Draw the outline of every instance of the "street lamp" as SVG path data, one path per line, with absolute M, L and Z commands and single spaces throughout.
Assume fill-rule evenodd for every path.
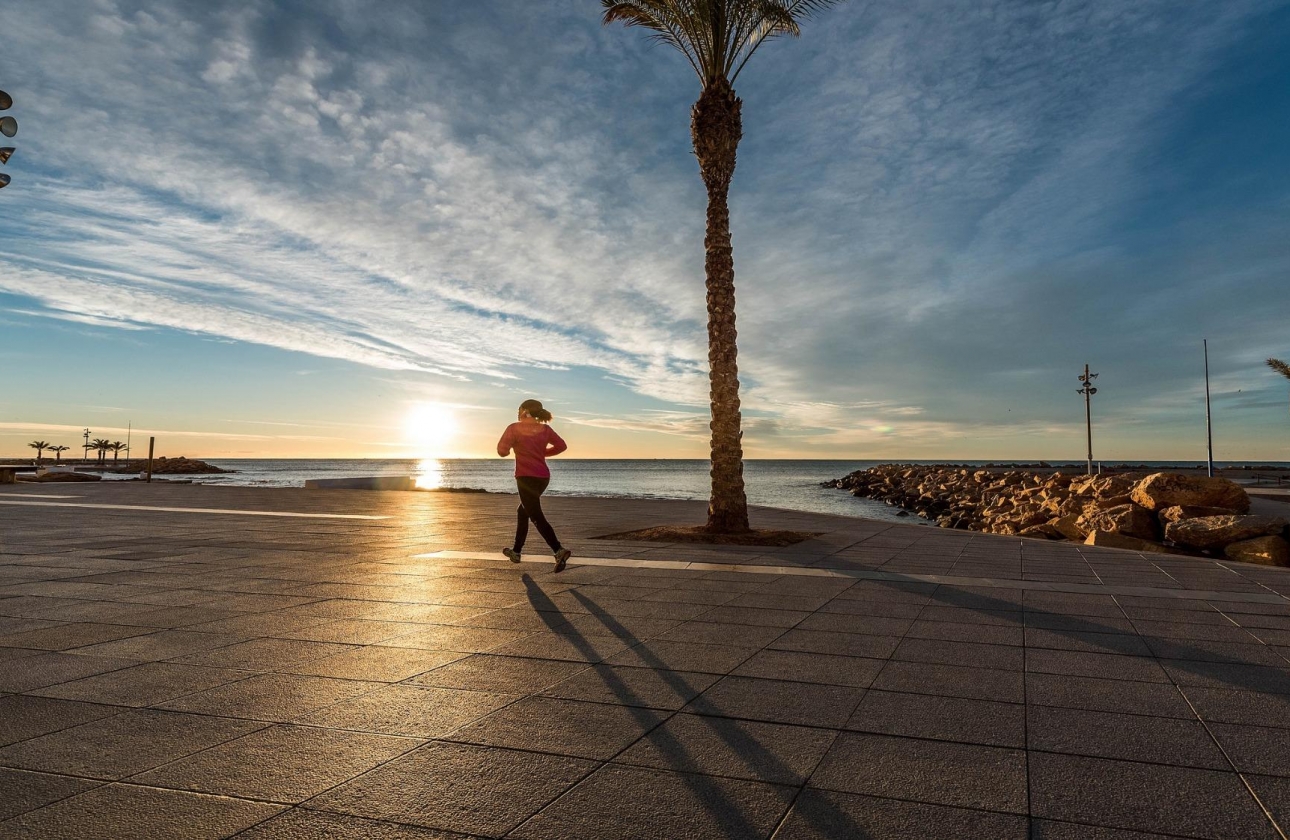
M 16 135 L 18 127 L 16 119 L 7 115 L 0 118 L 0 134 L 10 138 Z M 13 103 L 12 97 L 0 89 L 0 111 L 5 111 L 12 107 Z M 0 165 L 6 164 L 14 152 L 15 147 L 0 147 Z M 12 181 L 8 174 L 0 173 L 0 189 L 6 186 Z
M 1084 395 L 1086 406 L 1086 423 L 1088 451 L 1087 456 L 1087 473 L 1091 475 L 1093 471 L 1092 438 L 1091 431 L 1091 396 L 1097 393 L 1097 389 L 1090 384 L 1099 374 L 1089 372 L 1089 365 L 1085 364 L 1085 373 L 1078 378 L 1084 385 L 1076 392 Z

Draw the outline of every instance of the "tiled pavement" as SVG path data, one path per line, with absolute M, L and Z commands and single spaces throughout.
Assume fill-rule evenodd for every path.
M 817 531 L 819 538 L 782 551 L 615 543 L 589 538 L 665 522 L 699 521 L 701 504 L 550 498 L 547 508 L 579 557 L 599 558 L 555 576 L 543 561 L 516 566 L 486 554 L 506 541 L 515 499 L 485 495 L 322 492 L 151 485 L 44 486 L 0 491 L 0 837 L 87 838 L 704 838 L 1277 838 L 1290 823 L 1290 601 L 1290 572 L 776 511 L 756 511 L 757 524 Z

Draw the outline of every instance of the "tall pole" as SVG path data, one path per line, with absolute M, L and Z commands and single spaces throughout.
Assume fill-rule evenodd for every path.
M 90 431 L 88 428 L 84 430 L 84 437 L 83 456 L 82 463 L 86 462 L 88 458 L 89 441 Z
M 1089 365 L 1086 363 L 1084 374 L 1078 378 L 1084 384 L 1078 392 L 1085 396 L 1086 410 L 1087 456 L 1087 473 L 1091 475 L 1093 471 L 1092 436 L 1091 427 L 1091 396 L 1097 393 L 1097 389 L 1091 385 L 1092 380 L 1099 375 L 1095 373 L 1090 373 Z
M 1211 407 L 1209 378 L 1207 344 L 1207 339 L 1203 339 L 1204 357 L 1205 383 L 1206 424 L 1207 432 L 1207 473 L 1209 477 L 1213 477 L 1214 473 L 1212 438 L 1212 430 Z

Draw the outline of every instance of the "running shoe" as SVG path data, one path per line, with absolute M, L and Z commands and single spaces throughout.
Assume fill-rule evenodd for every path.
M 521 553 L 511 548 L 504 548 L 502 553 L 513 563 L 521 563 Z
M 568 548 L 563 548 L 555 553 L 555 565 L 554 572 L 557 573 L 561 572 L 565 569 L 567 561 L 571 556 L 572 552 Z

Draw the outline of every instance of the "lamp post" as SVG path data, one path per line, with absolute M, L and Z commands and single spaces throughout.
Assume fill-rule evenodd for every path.
M 1203 339 L 1205 387 L 1206 422 L 1207 438 L 1207 475 L 1213 478 L 1214 472 L 1212 437 L 1212 424 L 1210 390 L 1207 344 L 1207 339 Z
M 16 119 L 8 114 L 0 118 L 0 134 L 10 138 L 16 135 L 18 127 Z M 5 111 L 12 107 L 13 103 L 11 96 L 0 89 L 0 111 Z M 5 146 L 0 148 L 0 165 L 6 164 L 15 151 L 15 147 Z M 0 189 L 6 186 L 12 181 L 8 174 L 0 173 Z
M 1099 374 L 1090 373 L 1089 367 L 1086 363 L 1084 374 L 1078 378 L 1084 385 L 1076 392 L 1084 395 L 1086 407 L 1087 455 L 1087 472 L 1090 476 L 1093 472 L 1092 438 L 1091 429 L 1091 396 L 1097 393 L 1097 389 L 1090 384 Z

